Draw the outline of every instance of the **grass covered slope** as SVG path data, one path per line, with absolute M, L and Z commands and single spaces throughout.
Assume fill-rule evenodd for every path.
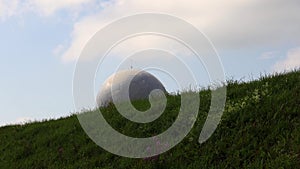
M 75 115 L 66 118 L 22 125 L 9 126 L 0 128 L 0 168 L 101 168 L 228 168 L 299 168 L 300 164 L 300 72 L 296 71 L 287 74 L 264 77 L 259 80 L 248 83 L 232 81 L 227 85 L 227 98 L 225 110 L 221 122 L 216 131 L 208 141 L 203 144 L 198 144 L 198 138 L 209 108 L 210 100 L 210 90 L 200 91 L 201 104 L 197 121 L 188 136 L 179 144 L 169 151 L 153 158 L 143 159 L 131 159 L 117 156 L 105 151 L 90 140 L 83 131 Z M 129 121 L 122 117 L 112 105 L 102 110 L 106 119 L 116 130 L 129 136 L 144 137 L 157 135 L 167 129 L 175 120 L 180 107 L 180 95 L 175 96 L 168 96 L 168 103 L 164 114 L 154 122 L 147 124 L 137 124 Z M 138 101 L 134 103 L 137 109 L 144 110 L 150 106 L 148 101 Z

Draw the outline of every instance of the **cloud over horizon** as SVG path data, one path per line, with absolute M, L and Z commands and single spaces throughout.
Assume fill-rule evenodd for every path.
M 298 11 L 300 6 L 300 2 L 292 0 L 289 3 L 277 0 L 273 1 L 245 0 L 247 1 L 219 1 L 215 0 L 211 1 L 188 1 L 170 0 L 161 1 L 155 0 L 146 0 L 142 1 L 134 0 L 117 0 L 110 3 L 101 11 L 92 15 L 85 17 L 75 23 L 72 31 L 70 44 L 66 49 L 62 56 L 63 60 L 67 61 L 71 61 L 76 59 L 86 43 L 97 31 L 110 22 L 121 17 L 143 12 L 156 12 L 174 15 L 186 20 L 197 27 L 210 38 L 215 45 L 217 49 L 233 50 L 238 49 L 250 49 L 263 47 L 278 46 L 288 43 L 299 43 L 300 35 L 300 21 L 300 15 Z M 139 42 L 135 43 L 138 47 Z
M 113 0 L 109 1 L 105 0 L 63 0 L 59 1 L 45 0 L 0 0 L 0 22 L 15 16 L 21 16 L 27 13 L 32 12 L 38 14 L 42 17 L 48 17 L 58 14 L 60 10 L 65 10 L 72 15 L 76 16 L 83 11 L 93 11 L 92 8 L 98 9 L 93 12 L 83 14 L 81 17 L 75 17 L 73 25 L 73 29 L 70 35 L 70 42 L 58 45 L 53 51 L 57 56 L 59 54 L 64 62 L 71 62 L 76 60 L 85 45 L 92 36 L 105 25 L 119 18 L 137 13 L 154 12 L 170 14 L 181 18 L 189 22 L 195 26 L 206 35 L 213 43 L 217 50 L 228 51 L 243 50 L 247 51 L 265 48 L 278 48 L 287 44 L 295 47 L 300 45 L 300 15 L 299 11 L 300 7 L 300 1 L 296 0 L 283 1 L 277 0 L 265 0 L 267 1 L 254 0 L 236 1 L 238 0 L 221 1 L 217 0 L 207 1 L 199 1 L 189 0 L 185 1 L 173 0 L 166 0 L 162 1 L 156 0 Z M 141 40 L 132 41 L 130 46 L 154 46 L 158 44 L 165 48 L 166 45 L 157 40 L 151 38 L 142 43 Z M 283 64 L 291 64 L 289 61 Z M 127 50 L 125 46 L 122 50 Z M 264 57 L 272 57 L 270 55 Z

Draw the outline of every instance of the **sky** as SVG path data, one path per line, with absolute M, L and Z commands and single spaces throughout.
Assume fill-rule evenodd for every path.
M 142 13 L 162 13 L 178 17 L 188 22 L 204 33 L 214 46 L 221 60 L 226 78 L 245 79 L 257 78 L 262 74 L 267 74 L 289 70 L 300 66 L 300 0 L 294 0 L 246 0 L 242 1 L 234 0 L 223 1 L 215 0 L 207 1 L 197 0 L 188 0 L 184 1 L 174 0 L 82 0 L 0 0 L 0 125 L 20 123 L 25 121 L 46 119 L 67 116 L 77 111 L 73 103 L 72 87 L 73 83 L 73 76 L 77 60 L 86 43 L 92 38 L 95 33 L 106 25 L 122 17 Z M 143 36 L 130 39 L 121 44 L 108 57 L 102 68 L 99 68 L 95 84 L 100 87 L 106 78 L 114 72 L 115 68 L 129 52 L 136 50 L 161 47 L 171 50 L 177 49 L 178 44 L 162 37 L 148 36 Z M 152 72 L 160 79 L 170 92 L 177 89 L 168 77 L 154 71 Z M 194 70 L 203 71 L 196 65 L 187 53 L 174 51 Z M 133 60 L 128 67 L 133 66 L 138 68 L 140 64 Z

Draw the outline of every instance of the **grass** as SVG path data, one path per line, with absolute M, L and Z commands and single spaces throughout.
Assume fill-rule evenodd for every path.
M 0 168 L 34 168 L 38 169 L 49 168 L 133 168 L 147 168 L 151 169 L 166 168 L 300 168 L 300 71 L 294 71 L 288 73 L 262 77 L 258 80 L 247 82 L 229 81 L 227 85 L 227 99 L 224 113 L 220 124 L 215 132 L 209 140 L 202 144 L 198 144 L 198 138 L 209 108 L 210 100 L 210 90 L 204 90 L 199 92 L 201 100 L 198 118 L 192 130 L 182 142 L 167 152 L 153 158 L 141 159 L 133 159 L 116 156 L 104 150 L 91 141 L 82 129 L 75 115 L 65 118 L 40 122 L 34 122 L 23 125 L 13 125 L 0 128 Z M 180 95 L 169 95 L 166 109 L 163 115 L 153 122 L 146 124 L 138 124 L 128 121 L 118 113 L 113 105 L 101 110 L 106 119 L 116 130 L 129 136 L 140 137 L 153 136 L 166 130 L 176 119 L 180 106 Z M 143 110 L 150 106 L 148 100 L 141 100 L 134 103 L 137 109 Z

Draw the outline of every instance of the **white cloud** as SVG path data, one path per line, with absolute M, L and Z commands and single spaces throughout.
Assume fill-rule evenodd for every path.
M 13 16 L 21 16 L 29 11 L 46 17 L 58 14 L 58 11 L 65 10 L 76 16 L 80 13 L 90 14 L 90 16 L 81 16 L 74 25 L 69 46 L 64 46 L 65 50 L 62 54 L 63 61 L 71 61 L 76 59 L 86 43 L 101 27 L 120 17 L 143 12 L 153 12 L 166 13 L 174 15 L 184 19 L 193 24 L 208 36 L 219 50 L 234 49 L 251 49 L 259 47 L 273 46 L 274 48 L 287 43 L 300 43 L 300 15 L 299 11 L 300 7 L 300 0 L 289 0 L 285 1 L 277 0 L 245 0 L 241 1 L 237 0 L 230 0 L 226 1 L 214 0 L 209 1 L 203 0 L 196 1 L 194 0 L 188 0 L 184 1 L 178 0 L 115 0 L 108 1 L 94 0 L 19 0 L 0 0 L 0 19 L 3 20 Z M 139 42 L 135 42 L 136 46 L 146 45 Z M 160 41 L 148 40 L 152 43 L 160 43 Z M 95 14 L 95 9 L 100 10 Z
M 20 13 L 20 9 L 19 11 L 20 5 L 20 1 L 18 0 L 1 0 L 0 3 L 0 16 L 1 20 L 5 20 L 7 18 L 15 15 L 19 13 Z
M 57 11 L 63 9 L 77 9 L 82 5 L 89 3 L 94 0 L 57 0 L 29 0 L 29 2 L 32 6 L 36 7 L 36 9 L 44 15 L 47 16 L 52 15 Z
M 188 0 L 184 1 L 176 0 L 142 0 L 117 0 L 106 4 L 105 8 L 97 14 L 83 18 L 75 24 L 71 36 L 72 41 L 62 57 L 66 61 L 76 59 L 87 42 L 98 30 L 106 24 L 120 17 L 143 12 L 158 12 L 171 14 L 182 18 L 196 26 L 206 34 L 211 39 L 218 49 L 234 49 L 245 48 L 249 49 L 257 47 L 270 46 L 279 46 L 288 42 L 299 42 L 300 36 L 300 15 L 299 11 L 300 1 L 296 0 L 283 1 L 277 0 L 268 0 L 264 1 L 258 0 L 248 0 L 240 1 L 236 0 L 224 1 L 215 0 L 207 1 L 200 1 Z
M 289 50 L 285 59 L 278 61 L 273 67 L 273 71 L 278 72 L 286 71 L 295 69 L 296 68 L 300 68 L 300 47 L 292 49 Z
M 76 59 L 76 58 L 82 50 L 84 46 L 93 35 L 98 29 L 102 25 L 96 20 L 93 19 L 95 18 L 87 18 L 83 20 L 82 20 L 74 25 L 73 31 L 71 37 L 72 35 L 72 39 L 70 47 L 67 49 L 63 55 L 63 60 L 66 61 L 74 59 Z
M 83 6 L 88 4 L 92 4 L 96 2 L 95 0 L 42 0 L 0 0 L 0 18 L 3 20 L 13 16 L 21 16 L 26 13 L 31 12 L 44 16 L 50 16 L 55 15 L 58 11 L 62 10 L 66 10 L 76 15 L 81 11 L 85 9 L 86 10 L 90 10 L 85 8 L 90 8 L 91 6 Z

